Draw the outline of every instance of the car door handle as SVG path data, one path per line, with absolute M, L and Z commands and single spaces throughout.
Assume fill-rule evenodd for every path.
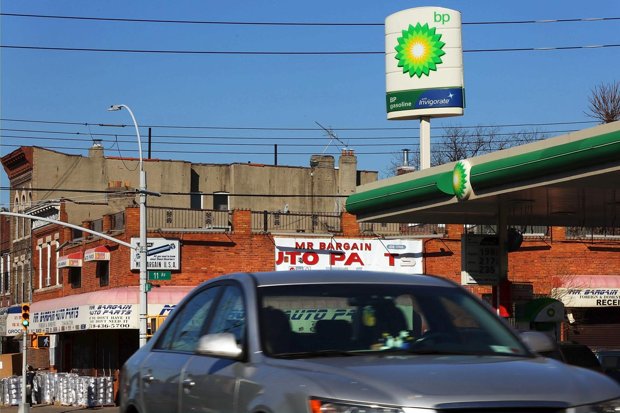
M 182 384 L 185 389 L 191 389 L 196 385 L 195 381 L 189 378 L 183 380 Z
M 142 377 L 143 382 L 146 384 L 150 384 L 155 379 L 154 376 L 150 375 L 146 375 Z

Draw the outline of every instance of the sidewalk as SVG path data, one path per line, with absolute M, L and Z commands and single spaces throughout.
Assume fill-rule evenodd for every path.
M 76 412 L 95 412 L 99 413 L 110 412 L 118 412 L 119 410 L 118 406 L 95 407 L 66 406 L 52 405 L 35 405 L 29 408 L 31 413 L 53 413 Z M 19 406 L 0 406 L 0 413 L 17 413 Z

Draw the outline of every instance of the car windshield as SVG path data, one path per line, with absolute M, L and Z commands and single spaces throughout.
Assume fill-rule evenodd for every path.
M 378 353 L 506 355 L 529 356 L 529 352 L 510 330 L 479 302 L 468 294 L 455 287 L 370 284 L 303 284 L 259 287 L 260 328 L 262 348 L 267 355 L 278 357 L 300 357 L 337 356 Z

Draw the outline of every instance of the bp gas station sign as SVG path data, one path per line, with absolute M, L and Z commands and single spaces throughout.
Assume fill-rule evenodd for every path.
M 385 21 L 387 114 L 388 119 L 414 119 L 425 116 L 435 117 L 440 116 L 455 116 L 462 115 L 465 102 L 464 92 L 461 31 L 461 13 L 450 9 L 435 7 L 420 7 L 401 11 L 388 16 Z

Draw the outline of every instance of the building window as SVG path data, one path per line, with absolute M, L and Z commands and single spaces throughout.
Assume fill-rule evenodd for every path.
M 43 250 L 44 252 L 43 244 L 39 244 L 37 247 L 38 255 L 38 271 L 39 275 L 38 280 L 38 288 L 42 288 L 43 286 L 42 281 L 43 283 Z
M 69 278 L 69 282 L 72 288 L 80 288 L 81 286 L 81 268 L 79 267 L 71 267 L 68 272 Z
M 58 249 L 59 245 L 59 241 L 55 241 L 55 265 L 54 265 L 56 276 L 56 285 L 60 285 L 61 283 L 61 279 L 60 270 L 57 265 L 60 255 L 60 253 Z
M 73 228 L 71 229 L 72 233 L 72 239 L 75 240 L 81 239 L 83 236 L 83 231 L 80 229 Z
M 109 284 L 109 261 L 98 261 L 96 265 L 96 277 L 99 278 L 99 284 L 101 287 L 108 286 Z
M 19 230 L 20 222 L 21 218 L 15 216 L 14 221 L 14 236 L 15 240 L 20 238 L 19 234 Z M 15 198 L 13 212 L 18 213 L 20 212 L 19 205 L 19 198 L 17 195 Z
M 213 195 L 213 208 L 216 210 L 224 211 L 229 209 L 229 193 L 225 192 L 215 192 Z
M 97 220 L 93 220 L 91 225 L 93 226 L 90 229 L 96 232 L 102 233 L 103 231 L 103 219 L 99 219 Z
M 202 209 L 202 195 L 199 188 L 199 175 L 194 170 L 190 170 L 190 208 L 195 210 Z
M 46 255 L 47 260 L 46 277 L 45 282 L 45 286 L 48 287 L 51 285 L 51 267 L 52 263 L 51 259 L 52 255 L 52 247 L 51 243 L 48 243 L 47 246 L 47 257 Z
M 2 292 L 4 293 L 8 293 L 9 291 L 9 272 L 7 271 L 3 273 L 2 280 Z

